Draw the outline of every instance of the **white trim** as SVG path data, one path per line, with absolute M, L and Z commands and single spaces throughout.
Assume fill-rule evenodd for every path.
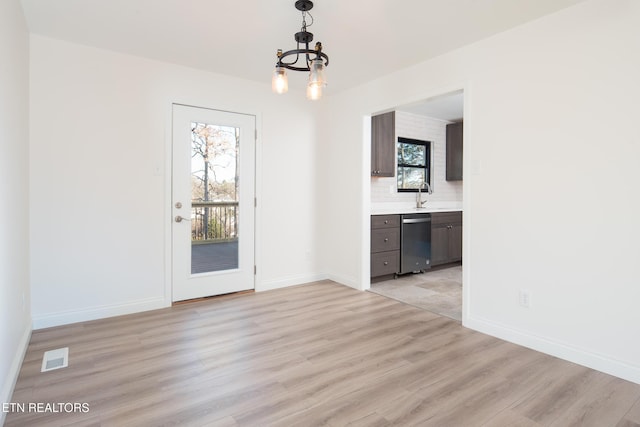
M 330 273 L 326 275 L 326 279 L 358 290 L 364 291 L 366 289 L 362 286 L 362 282 L 356 278 L 343 276 Z
M 290 276 L 275 280 L 264 282 L 256 285 L 255 291 L 258 292 L 270 290 L 277 289 L 309 283 L 328 279 L 328 276 L 325 274 L 317 273 L 315 274 L 306 274 L 302 275 Z
M 173 123 L 173 108 L 174 102 L 167 101 L 164 155 L 164 169 L 165 173 L 164 186 L 164 206 L 163 217 L 165 218 L 164 237 L 164 297 L 164 301 L 167 306 L 172 305 L 172 233 L 172 175 L 172 145 Z
M 609 374 L 635 383 L 640 384 L 640 366 L 634 365 L 596 353 L 561 342 L 530 334 L 487 319 L 468 315 L 466 326 L 477 331 L 538 351 Z
M 33 318 L 33 330 L 57 326 L 74 323 L 99 319 L 129 314 L 169 307 L 170 305 L 165 302 L 164 296 L 144 299 L 121 304 L 97 306 L 79 310 L 71 310 L 58 312 L 35 316 Z
M 362 290 L 368 290 L 371 286 L 371 256 L 370 252 L 371 242 L 371 226 L 370 224 L 371 214 L 371 140 L 372 136 L 371 115 L 367 115 L 362 118 L 362 131 L 363 138 L 362 142 L 366 154 L 362 156 L 362 165 L 364 173 L 362 175 L 362 185 L 361 204 L 363 211 L 360 232 L 361 230 L 361 242 L 364 248 L 361 252 L 360 274 L 361 278 L 359 286 L 352 286 Z M 368 151 L 366 147 L 369 147 Z
M 254 150 L 253 177 L 254 181 L 253 188 L 254 205 L 253 216 L 253 262 L 254 266 L 257 270 L 253 276 L 253 288 L 256 292 L 263 289 L 259 285 L 262 272 L 260 266 L 262 263 L 262 252 L 258 249 L 262 247 L 259 244 L 262 239 L 262 229 L 260 221 L 262 217 L 262 206 L 265 202 L 261 198 L 262 188 L 262 115 L 258 113 L 254 113 L 255 120 L 256 138 L 254 146 Z
M 173 97 L 165 99 L 166 109 L 166 117 L 164 155 L 165 186 L 164 197 L 164 211 L 165 223 L 164 234 L 165 278 L 164 297 L 166 306 L 171 306 L 173 302 L 172 239 L 172 230 L 173 220 L 172 215 L 173 155 L 173 105 L 180 105 L 246 115 L 254 117 L 254 124 L 256 135 L 254 143 L 254 197 L 258 204 L 254 209 L 254 263 L 258 268 L 258 273 L 253 276 L 253 289 L 257 291 L 260 275 L 261 253 L 258 249 L 262 231 L 260 226 L 262 182 L 261 176 L 262 172 L 262 148 L 263 114 L 259 111 L 244 108 L 240 106 L 221 106 L 217 108 L 201 106 L 212 104 L 209 100 L 204 99 L 198 100 L 185 100 L 179 97 Z
M 472 176 L 472 159 L 474 159 L 474 151 L 477 156 L 478 150 L 476 150 L 469 130 L 473 128 L 473 119 L 470 108 L 472 95 L 471 84 L 468 83 L 463 86 L 463 118 L 464 122 L 463 131 L 463 177 L 467 177 L 463 181 L 462 209 L 463 211 L 463 226 L 462 285 L 462 306 L 461 321 L 463 326 L 468 327 L 467 320 L 471 311 L 471 291 L 472 287 L 470 278 L 473 266 L 473 258 L 471 254 L 471 242 L 472 238 L 471 227 L 471 220 L 473 216 L 473 210 L 471 206 L 473 181 Z
M 32 330 L 28 325 L 22 335 L 15 354 L 7 374 L 6 380 L 2 388 L 0 396 L 0 402 L 4 402 L 6 403 L 10 402 L 15 388 L 23 361 L 27 351 L 31 336 Z M 7 414 L 0 410 L 0 426 L 4 425 L 6 415 Z

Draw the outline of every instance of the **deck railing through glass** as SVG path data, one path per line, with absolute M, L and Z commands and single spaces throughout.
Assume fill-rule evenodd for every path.
M 193 201 L 192 206 L 191 219 L 192 243 L 207 243 L 231 241 L 237 240 L 238 236 L 238 202 L 197 202 Z

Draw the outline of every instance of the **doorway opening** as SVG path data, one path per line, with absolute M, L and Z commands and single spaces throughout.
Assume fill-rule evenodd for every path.
M 462 231 L 463 182 L 462 177 L 462 125 L 464 121 L 464 90 L 456 90 L 442 95 L 394 108 L 395 120 L 394 142 L 400 146 L 403 138 L 429 141 L 432 155 L 427 168 L 430 172 L 429 180 L 423 178 L 422 182 L 429 182 L 429 192 L 420 195 L 422 208 L 416 207 L 417 193 L 401 190 L 398 183 L 398 147 L 395 151 L 395 175 L 390 177 L 382 177 L 372 174 L 370 190 L 370 205 L 371 215 L 400 215 L 419 212 L 430 213 L 432 217 L 430 245 L 431 257 L 431 268 L 424 269 L 419 273 L 379 275 L 375 272 L 389 272 L 374 265 L 379 260 L 385 258 L 378 253 L 374 240 L 387 229 L 371 231 L 371 278 L 369 291 L 460 321 L 462 317 L 463 286 Z M 452 162 L 454 150 L 446 134 L 459 131 L 460 143 L 458 157 Z M 451 173 L 455 166 L 460 169 L 458 174 Z

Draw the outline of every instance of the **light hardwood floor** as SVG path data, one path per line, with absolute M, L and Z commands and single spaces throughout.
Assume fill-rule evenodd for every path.
M 328 281 L 278 290 L 202 301 L 144 313 L 35 331 L 11 402 L 86 402 L 91 406 L 88 413 L 70 414 L 8 413 L 5 426 L 150 426 L 173 425 L 214 426 L 414 426 L 640 426 L 640 385 L 632 383 L 463 328 L 458 322 L 375 294 L 354 290 Z M 39 373 L 43 351 L 66 346 L 70 348 L 69 368 Z

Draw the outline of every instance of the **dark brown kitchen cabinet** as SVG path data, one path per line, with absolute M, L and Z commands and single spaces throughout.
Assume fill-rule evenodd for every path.
M 396 148 L 395 131 L 395 112 L 390 112 L 380 115 L 372 116 L 371 121 L 371 176 L 378 177 L 391 177 L 395 176 L 395 152 Z
M 462 260 L 462 212 L 445 212 L 441 213 L 431 213 L 431 265 L 434 266 L 460 261 Z
M 400 215 L 373 215 L 371 218 L 371 263 L 370 272 L 371 278 L 398 273 L 400 265 Z
M 446 125 L 446 180 L 450 181 L 463 180 L 463 122 Z

